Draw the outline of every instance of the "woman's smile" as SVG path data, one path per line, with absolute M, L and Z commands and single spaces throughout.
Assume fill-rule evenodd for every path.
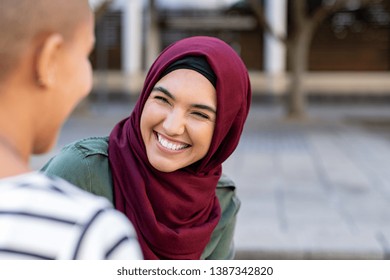
M 168 150 L 171 152 L 179 152 L 185 149 L 190 147 L 191 145 L 185 143 L 179 142 L 169 139 L 165 136 L 164 136 L 159 133 L 155 132 L 156 137 L 157 141 L 164 149 L 164 150 Z

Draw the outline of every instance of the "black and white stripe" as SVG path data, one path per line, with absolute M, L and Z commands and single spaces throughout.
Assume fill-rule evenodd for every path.
M 106 199 L 96 197 L 81 190 L 58 178 L 51 178 L 39 173 L 31 173 L 21 176 L 0 180 L 0 259 L 141 259 L 142 255 L 136 237 L 134 230 L 128 220 L 120 213 L 113 209 Z

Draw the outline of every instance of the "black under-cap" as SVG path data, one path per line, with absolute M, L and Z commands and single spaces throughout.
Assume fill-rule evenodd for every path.
M 162 77 L 175 70 L 182 69 L 188 69 L 193 70 L 201 74 L 211 82 L 215 89 L 216 85 L 217 78 L 214 72 L 205 58 L 201 56 L 188 56 L 176 61 L 169 66 L 165 70 L 162 75 L 161 77 Z

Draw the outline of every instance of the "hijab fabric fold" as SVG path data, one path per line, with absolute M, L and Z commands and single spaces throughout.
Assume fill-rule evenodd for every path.
M 210 239 L 212 233 L 219 221 L 221 214 L 220 206 L 216 194 L 217 183 L 222 173 L 222 164 L 237 147 L 250 106 L 251 92 L 248 74 L 245 66 L 235 51 L 223 41 L 212 37 L 197 36 L 181 40 L 171 45 L 162 52 L 151 67 L 146 77 L 143 89 L 136 105 L 130 116 L 118 123 L 110 134 L 108 154 L 114 188 L 114 198 L 115 208 L 124 213 L 134 225 L 145 259 L 199 259 Z M 200 56 L 205 58 L 216 76 L 217 112 L 215 128 L 209 151 L 203 159 L 185 168 L 169 173 L 161 172 L 153 168 L 148 161 L 140 129 L 140 118 L 145 103 L 154 86 L 162 77 L 165 70 L 175 62 L 189 56 Z

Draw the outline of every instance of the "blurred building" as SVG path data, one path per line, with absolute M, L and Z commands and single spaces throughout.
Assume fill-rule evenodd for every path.
M 216 36 L 226 41 L 240 54 L 250 71 L 268 72 L 277 71 L 285 72 L 289 70 L 286 50 L 279 46 L 280 51 L 276 52 L 278 46 L 273 43 L 269 44 L 263 28 L 245 0 L 154 0 L 114 0 L 107 11 L 96 22 L 96 48 L 92 56 L 93 65 L 96 70 L 122 71 L 126 73 L 139 73 L 147 70 L 151 62 L 164 47 L 177 40 L 188 36 L 201 35 Z M 309 71 L 390 71 L 390 0 L 383 0 L 364 8 L 352 5 L 328 18 L 317 30 L 313 39 L 309 55 Z M 264 4 L 274 7 L 265 11 L 273 18 L 277 18 L 273 24 L 281 25 L 288 33 L 293 27 L 289 19 L 290 9 L 287 0 L 263 0 Z M 309 13 L 322 3 L 322 0 L 309 0 Z M 152 2 L 154 9 L 150 10 Z M 356 3 L 360 1 L 350 1 Z
M 385 0 L 363 9 L 352 9 L 339 12 L 332 16 L 323 24 L 318 29 L 313 40 L 309 60 L 309 70 L 348 71 L 390 71 L 390 0 Z

